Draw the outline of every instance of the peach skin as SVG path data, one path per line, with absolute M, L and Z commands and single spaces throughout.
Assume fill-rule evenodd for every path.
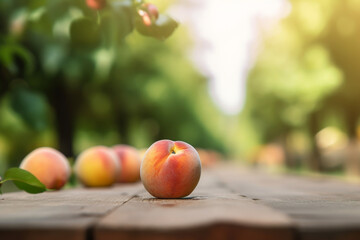
M 88 149 L 84 151 L 80 154 L 76 160 L 75 167 L 75 173 L 77 177 L 82 183 L 84 185 L 88 187 L 104 187 L 109 186 L 116 182 L 121 167 L 117 159 L 116 153 L 110 148 L 103 146 L 96 146 Z
M 48 147 L 42 147 L 36 149 L 27 155 L 20 164 L 20 168 L 24 169 L 28 171 L 38 178 L 48 189 L 54 189 L 58 190 L 62 188 L 66 183 L 70 177 L 71 169 L 68 161 L 64 155 L 58 151 L 52 148 Z
M 133 147 L 126 145 L 117 145 L 113 147 L 113 149 L 118 156 L 118 160 L 122 166 L 121 173 L 117 178 L 117 182 L 124 183 L 128 183 L 135 182 L 139 180 L 140 180 L 140 169 L 141 159 L 138 150 Z
M 152 144 L 145 154 L 141 164 L 140 172 L 141 180 L 146 190 L 155 197 L 160 198 L 180 198 L 189 195 L 196 187 L 199 181 L 201 173 L 201 165 L 199 156 L 196 150 L 190 145 L 181 141 L 161 140 Z

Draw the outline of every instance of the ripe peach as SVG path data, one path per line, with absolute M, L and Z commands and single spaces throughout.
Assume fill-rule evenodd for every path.
M 20 168 L 24 169 L 28 171 L 38 178 L 48 189 L 61 189 L 65 184 L 70 176 L 71 170 L 70 166 L 68 161 L 64 155 L 58 151 L 52 148 L 46 147 L 42 147 L 36 149 L 27 155 L 20 164 Z
M 86 3 L 88 7 L 94 9 L 94 10 L 98 10 L 103 9 L 106 5 L 106 0 L 86 0 Z
M 149 3 L 145 3 L 141 5 L 141 8 L 147 12 L 150 16 L 151 17 L 155 19 L 156 20 L 158 19 L 159 15 L 159 11 L 156 5 Z
M 129 182 L 135 182 L 139 180 L 140 180 L 140 169 L 141 159 L 137 149 L 127 145 L 117 145 L 113 147 L 113 149 L 118 157 L 118 162 L 119 160 L 122 167 L 121 174 L 118 176 L 117 181 L 122 183 Z
M 153 25 L 151 24 L 157 20 L 159 16 L 159 12 L 157 7 L 153 4 L 149 3 L 143 3 L 138 11 L 138 13 L 140 16 L 144 25 L 149 26 Z
M 152 144 L 145 154 L 141 164 L 140 175 L 144 186 L 149 193 L 155 197 L 162 198 L 180 198 L 189 195 L 195 188 L 200 178 L 201 172 L 201 165 L 198 153 L 192 146 L 182 141 L 161 140 Z
M 88 149 L 84 151 L 77 157 L 75 165 L 75 173 L 80 181 L 86 186 L 91 187 L 103 187 L 112 185 L 116 180 L 118 176 L 121 167 L 117 159 L 116 153 L 110 148 L 103 146 L 96 146 Z

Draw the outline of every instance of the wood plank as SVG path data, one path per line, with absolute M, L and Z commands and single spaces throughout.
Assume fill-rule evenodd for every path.
M 132 199 L 103 218 L 95 227 L 95 240 L 128 239 L 256 239 L 264 240 L 269 239 L 293 239 L 294 234 L 291 222 L 288 217 L 266 206 L 257 204 L 255 201 L 244 198 L 233 193 L 217 180 L 213 174 L 205 171 L 197 188 L 188 198 L 182 199 L 158 199 L 151 197 L 148 193 L 144 192 Z
M 122 185 L 111 188 L 97 189 L 85 189 L 81 188 L 33 195 L 25 193 L 11 193 L 0 196 L 0 239 L 6 239 L 100 239 L 256 239 L 303 239 L 307 240 L 326 239 L 334 240 L 353 239 L 360 239 L 360 195 L 359 186 L 327 178 L 310 178 L 288 175 L 272 175 L 259 171 L 241 168 L 230 165 L 203 172 L 199 185 L 190 197 L 182 199 L 157 199 L 150 196 L 140 183 L 133 185 Z
M 115 187 L 109 188 L 86 189 L 82 188 L 50 192 L 34 195 L 23 193 L 13 193 L 5 194 L 0 197 L 0 233 L 1 239 L 52 239 L 83 240 L 92 234 L 89 230 L 99 218 L 103 216 L 113 209 L 127 201 L 144 187 L 139 183 L 134 185 L 120 185 Z
M 263 172 L 235 168 L 233 166 L 220 168 L 215 172 L 233 192 L 246 198 L 255 200 L 259 203 L 276 209 L 289 216 L 296 226 L 299 239 L 334 239 L 338 240 L 343 239 L 360 239 L 360 186 L 325 177 L 313 177 L 309 178 L 290 175 L 270 175 Z

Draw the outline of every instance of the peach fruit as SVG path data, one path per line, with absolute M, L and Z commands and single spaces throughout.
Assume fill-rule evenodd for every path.
M 20 164 L 20 168 L 27 170 L 31 173 L 36 177 L 49 189 L 61 189 L 66 183 L 70 177 L 71 169 L 68 161 L 64 155 L 58 151 L 52 148 L 48 147 L 42 147 L 36 149 L 27 155 Z
M 189 195 L 196 187 L 200 178 L 201 172 L 201 165 L 199 155 L 195 149 L 190 145 L 181 141 L 161 140 L 152 144 L 146 152 L 141 164 L 140 174 L 143 185 L 149 193 L 155 197 L 162 198 L 180 198 Z
M 77 177 L 82 183 L 84 185 L 88 187 L 102 187 L 109 186 L 116 182 L 121 167 L 117 159 L 116 153 L 110 148 L 103 146 L 96 146 L 85 150 L 77 157 L 74 170 Z
M 156 5 L 149 3 L 143 3 L 141 6 L 141 8 L 147 12 L 150 16 L 151 17 L 155 19 L 156 20 L 158 19 L 159 15 L 159 11 Z
M 106 0 L 86 0 L 86 3 L 88 7 L 94 9 L 94 10 L 98 10 L 103 9 L 106 5 Z
M 153 22 L 154 22 L 158 19 L 159 15 L 159 13 L 158 9 L 154 4 L 148 3 L 143 3 L 138 11 L 138 13 L 140 16 L 144 25 L 149 26 L 151 26 Z
M 121 172 L 117 179 L 117 182 L 125 183 L 134 182 L 140 180 L 140 170 L 141 158 L 139 153 L 138 150 L 133 147 L 126 145 L 117 145 L 113 147 L 113 149 L 117 155 L 119 161 L 122 167 Z

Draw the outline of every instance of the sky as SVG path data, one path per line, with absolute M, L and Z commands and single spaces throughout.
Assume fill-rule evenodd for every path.
M 221 1 L 217 0 L 182 0 L 170 10 L 172 16 L 179 20 L 181 24 L 185 24 L 189 27 L 194 43 L 194 47 L 191 52 L 191 57 L 197 67 L 209 80 L 209 92 L 214 101 L 217 105 L 225 114 L 232 115 L 238 114 L 241 110 L 244 104 L 246 87 L 246 79 L 249 71 L 253 65 L 261 42 L 259 36 L 259 25 L 263 28 L 268 29 L 280 19 L 284 17 L 289 13 L 291 8 L 287 0 L 225 0 Z

